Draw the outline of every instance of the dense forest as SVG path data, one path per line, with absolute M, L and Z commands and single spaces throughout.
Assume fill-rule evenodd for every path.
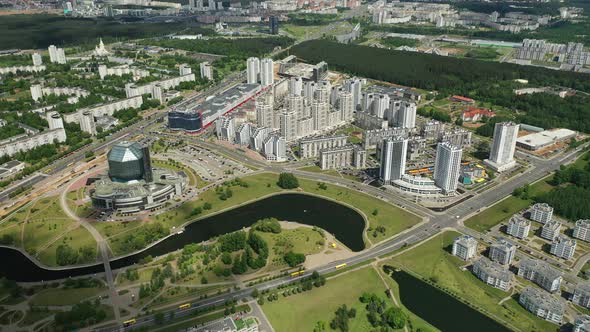
M 286 37 L 274 37 L 272 38 L 245 38 L 239 39 L 213 38 L 206 40 L 173 40 L 169 39 L 161 40 L 152 40 L 146 41 L 146 44 L 180 49 L 195 52 L 199 52 L 223 55 L 242 58 L 243 59 L 253 56 L 261 56 L 270 52 L 276 47 L 285 47 L 291 44 L 293 40 Z
M 95 44 L 100 36 L 106 41 L 117 39 L 122 39 L 152 37 L 179 31 L 188 27 L 185 23 L 137 23 L 121 24 L 117 21 L 106 19 L 91 19 L 66 17 L 55 15 L 6 15 L 0 17 L 0 48 L 4 49 L 13 48 L 27 49 L 32 48 L 45 48 L 52 44 L 59 45 L 78 45 L 86 43 Z M 212 30 L 192 27 L 190 30 L 205 34 L 213 34 Z
M 543 127 L 565 127 L 590 133 L 590 97 L 578 96 L 563 98 L 546 94 L 538 94 L 517 96 L 513 93 L 513 89 L 520 86 L 514 79 L 529 79 L 529 86 L 543 86 L 554 85 L 568 87 L 584 91 L 590 91 L 590 75 L 546 69 L 536 67 L 469 59 L 462 59 L 419 53 L 380 49 L 365 46 L 340 44 L 324 40 L 315 40 L 302 43 L 291 48 L 291 53 L 311 63 L 326 61 L 331 68 L 356 75 L 428 90 L 436 90 L 442 95 L 459 94 L 514 110 L 522 110 L 516 120 Z
M 555 211 L 560 215 L 574 221 L 578 219 L 590 219 L 590 205 L 587 203 L 590 202 L 590 163 L 583 168 L 576 168 L 575 166 L 563 167 L 557 171 L 552 181 L 557 187 L 549 192 L 536 198 L 539 202 L 545 202 L 554 207 Z M 590 160 L 590 154 L 584 155 L 585 160 Z

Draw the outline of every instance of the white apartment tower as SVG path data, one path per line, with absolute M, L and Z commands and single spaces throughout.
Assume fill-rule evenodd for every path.
M 39 66 L 43 64 L 42 58 L 40 54 L 39 53 L 35 53 L 33 54 L 32 55 L 32 61 L 34 66 Z
M 305 98 L 305 100 L 309 103 L 311 103 L 314 99 L 315 94 L 318 87 L 316 83 L 317 82 L 309 81 L 304 83 L 304 87 L 303 94 Z
M 530 216 L 531 220 L 539 222 L 543 224 L 545 224 L 550 221 L 551 221 L 553 213 L 553 208 L 546 203 L 537 203 L 532 206 L 530 213 Z
M 354 109 L 356 110 L 357 107 L 361 104 L 362 92 L 361 93 L 363 83 L 361 79 L 356 78 L 352 78 L 352 79 L 347 80 L 345 84 L 346 90 L 352 94 L 353 100 Z
M 187 64 L 181 64 L 179 67 L 179 75 L 182 76 L 188 75 L 192 73 L 192 68 Z M 204 63 L 206 63 L 205 61 Z
M 265 58 L 260 61 L 260 77 L 261 85 L 265 87 L 268 86 L 272 85 L 274 82 L 274 67 L 273 60 L 269 58 Z
M 274 108 L 274 103 L 273 99 L 272 94 L 266 94 L 260 97 L 255 100 L 256 117 L 257 123 L 259 127 L 277 128 L 275 119 Z
M 294 111 L 299 119 L 301 119 L 307 117 L 304 101 L 303 97 L 300 95 L 290 93 L 285 99 L 285 106 L 288 112 L 289 111 Z
M 407 156 L 408 139 L 401 137 L 395 137 L 395 138 L 384 139 L 381 151 L 380 180 L 382 184 L 389 184 L 395 180 L 399 180 L 405 174 L 406 154 Z
M 444 193 L 454 193 L 457 188 L 460 171 L 460 166 L 462 154 L 462 149 L 446 142 L 438 143 L 434 169 L 434 179 L 437 186 L 442 189 Z
M 42 91 L 42 86 L 39 84 L 33 84 L 35 85 L 31 85 L 30 90 L 32 99 L 35 101 L 41 100 L 43 96 Z
M 573 235 L 574 238 L 580 239 L 587 242 L 590 242 L 590 220 L 586 219 L 587 220 L 580 219 L 576 221 L 574 230 Z
M 65 64 L 66 60 L 65 53 L 63 48 L 58 48 L 53 45 L 48 46 L 48 50 L 50 58 L 50 62 L 52 63 Z
M 463 235 L 458 237 L 454 239 L 452 250 L 452 254 L 464 260 L 467 260 L 475 256 L 477 249 L 477 241 L 471 236 L 467 235 Z
M 496 123 L 493 136 L 493 142 L 491 147 L 490 158 L 483 161 L 489 166 L 496 171 L 501 172 L 511 169 L 516 165 L 516 161 L 514 160 L 514 156 L 516 145 L 516 141 L 519 129 L 519 125 L 512 122 L 504 122 L 500 123 Z
M 541 235 L 542 238 L 552 241 L 556 239 L 559 235 L 560 234 L 561 224 L 559 221 L 553 220 L 544 224 L 542 228 Z
M 338 92 L 338 108 L 341 113 L 341 121 L 348 121 L 353 119 L 354 106 L 353 101 L 353 95 L 349 92 L 344 89 L 340 88 Z
M 329 104 L 325 102 L 313 101 L 311 108 L 311 115 L 313 119 L 314 125 L 314 130 L 319 131 L 325 129 L 328 125 L 328 118 Z
M 301 77 L 291 77 L 289 81 L 289 93 L 293 95 L 301 96 L 303 93 L 303 82 Z
M 50 45 L 48 48 L 49 58 L 50 56 L 50 62 L 52 63 L 56 63 L 57 61 L 57 47 L 54 45 Z
M 216 121 L 216 132 L 218 139 L 229 142 L 233 142 L 235 137 L 235 120 L 233 117 L 225 116 L 220 116 Z
M 94 119 L 94 117 L 92 111 L 83 109 L 79 109 L 78 112 L 79 121 L 81 130 L 84 132 L 88 133 L 93 136 L 97 134 L 96 125 Z
M 259 79 L 260 69 L 260 60 L 256 57 L 251 57 L 247 59 L 247 83 L 250 84 L 257 84 Z
M 414 128 L 416 125 L 416 115 L 417 109 L 415 103 L 408 102 L 403 100 L 400 104 L 400 108 L 398 112 L 396 117 L 397 123 L 397 127 L 406 128 Z
M 52 130 L 57 129 L 64 128 L 63 120 L 58 112 L 53 111 L 46 113 L 46 119 L 48 122 L 49 129 Z
M 550 253 L 566 260 L 570 259 L 574 256 L 577 243 L 575 239 L 571 239 L 560 234 L 552 243 L 550 249 Z
M 489 257 L 491 260 L 503 265 L 507 265 L 511 264 L 516 252 L 516 246 L 505 239 L 500 237 L 497 242 L 491 245 L 489 249 Z
M 528 237 L 531 225 L 530 221 L 523 218 L 519 215 L 513 215 L 510 219 L 508 223 L 507 232 L 508 234 L 520 239 L 524 239 Z
M 208 80 L 213 80 L 213 72 L 211 64 L 208 62 L 204 62 L 200 63 L 200 74 L 201 78 L 205 78 Z
M 291 142 L 297 138 L 297 113 L 292 110 L 288 110 L 280 114 L 279 119 L 280 117 L 280 134 L 287 142 Z

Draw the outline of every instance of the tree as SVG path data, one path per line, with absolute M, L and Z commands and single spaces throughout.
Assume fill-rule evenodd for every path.
M 257 288 L 256 288 L 252 291 L 251 296 L 254 298 L 258 298 L 259 294 L 259 292 Z
M 400 308 L 392 307 L 388 309 L 383 313 L 383 320 L 392 328 L 397 329 L 403 329 L 406 323 L 406 317 L 402 310 Z
M 282 188 L 285 189 L 293 189 L 299 187 L 298 179 L 291 173 L 281 173 L 278 180 L 277 185 Z
M 326 322 L 322 321 L 317 321 L 315 325 L 313 331 L 314 332 L 326 332 L 327 330 Z
M 305 255 L 301 253 L 295 253 L 291 251 L 284 255 L 284 259 L 287 264 L 291 267 L 294 267 L 305 262 Z

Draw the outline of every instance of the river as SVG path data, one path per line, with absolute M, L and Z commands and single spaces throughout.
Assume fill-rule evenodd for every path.
M 132 265 L 148 255 L 155 257 L 183 248 L 186 244 L 203 242 L 220 235 L 236 231 L 250 226 L 259 219 L 273 217 L 282 220 L 291 221 L 319 227 L 334 235 L 341 242 L 351 250 L 357 252 L 364 249 L 363 233 L 365 225 L 364 218 L 356 211 L 349 207 L 330 200 L 315 196 L 295 193 L 290 193 L 272 196 L 231 210 L 199 220 L 188 225 L 182 233 L 174 235 L 141 252 L 128 256 L 111 260 L 111 269 L 118 269 Z M 103 272 L 104 268 L 103 263 L 84 267 L 75 267 L 58 270 L 41 268 L 17 250 L 6 248 L 0 248 L 0 255 L 3 259 L 3 267 L 0 271 L 0 276 L 10 279 L 23 282 L 33 282 L 60 279 Z

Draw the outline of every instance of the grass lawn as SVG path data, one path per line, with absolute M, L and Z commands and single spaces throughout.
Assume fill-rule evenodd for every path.
M 283 229 L 281 233 L 277 234 L 271 233 L 257 232 L 268 244 L 270 250 L 267 268 L 286 267 L 287 265 L 283 259 L 284 254 L 291 251 L 308 255 L 318 253 L 324 248 L 324 244 L 318 244 L 318 242 L 325 242 L 321 234 L 311 228 L 305 227 L 299 227 L 295 229 Z
M 349 331 L 369 331 L 373 329 L 367 319 L 367 312 L 364 305 L 359 301 L 359 297 L 365 292 L 374 293 L 386 300 L 389 306 L 393 306 L 393 302 L 385 295 L 386 288 L 376 271 L 371 266 L 356 271 L 341 275 L 327 281 L 325 286 L 295 295 L 284 297 L 280 295 L 277 301 L 270 302 L 266 301 L 262 307 L 275 331 L 287 332 L 292 331 L 312 331 L 316 322 L 321 321 L 329 323 L 338 307 L 345 303 L 348 307 L 357 309 L 356 317 L 349 320 Z
M 150 281 L 152 274 L 153 270 L 157 268 L 162 268 L 158 266 L 156 267 L 150 267 L 138 269 L 138 273 L 139 277 L 137 280 L 131 281 L 125 278 L 125 274 L 120 272 L 117 276 L 116 280 L 116 284 L 119 288 L 120 287 L 133 284 L 146 283 Z
M 38 293 L 31 299 L 30 304 L 38 306 L 49 306 L 72 305 L 87 299 L 93 297 L 106 290 L 106 288 L 74 288 L 70 289 L 47 289 Z
M 75 250 L 78 250 L 83 247 L 90 246 L 96 249 L 97 245 L 95 240 L 88 230 L 81 226 L 70 231 L 38 254 L 38 259 L 44 264 L 51 266 L 57 266 L 55 254 L 58 246 L 62 244 L 67 244 Z M 96 261 L 96 255 L 95 258 L 84 261 L 80 261 L 77 263 L 90 263 Z
M 312 165 L 314 166 L 308 166 L 301 168 L 299 168 L 299 170 L 304 171 L 317 173 L 331 175 L 337 177 L 341 177 L 340 173 L 337 171 L 333 169 L 323 170 L 318 166 L 316 165 Z
M 514 300 L 510 300 L 502 305 L 497 304 L 511 294 L 487 285 L 474 276 L 471 272 L 461 270 L 460 266 L 465 266 L 465 262 L 453 256 L 447 251 L 453 240 L 460 233 L 452 232 L 444 232 L 423 244 L 389 260 L 386 264 L 391 264 L 413 272 L 433 281 L 440 287 L 469 303 L 484 309 L 496 319 L 500 320 L 523 331 L 553 331 L 556 326 L 531 314 L 519 306 Z
M 56 312 L 48 311 L 27 311 L 23 320 L 17 324 L 19 325 L 17 326 L 22 327 L 32 325 L 54 314 Z
M 498 203 L 484 210 L 480 213 L 467 219 L 464 223 L 466 226 L 480 232 L 485 231 L 506 220 L 519 211 L 528 207 L 533 203 L 533 199 L 524 200 L 511 195 Z M 550 191 L 552 187 L 548 182 L 552 176 L 548 176 L 534 184 L 530 186 L 530 196 L 535 196 L 544 192 Z

